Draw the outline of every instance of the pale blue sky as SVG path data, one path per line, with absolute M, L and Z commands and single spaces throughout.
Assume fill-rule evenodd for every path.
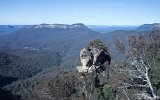
M 160 21 L 160 0 L 0 0 L 0 24 L 31 24 L 50 23 L 48 24 L 55 23 L 62 23 L 66 24 L 79 23 L 83 23 L 89 25 L 138 25 L 146 23 L 159 23 Z

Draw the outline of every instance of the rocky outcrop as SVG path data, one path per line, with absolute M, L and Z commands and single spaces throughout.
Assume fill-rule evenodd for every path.
M 108 50 L 104 43 L 97 39 L 89 43 L 86 47 L 82 48 L 80 52 L 80 56 L 81 66 L 78 66 L 77 68 L 79 72 L 84 73 L 91 73 L 95 71 L 96 73 L 100 73 L 106 70 L 109 64 L 110 64 L 111 58 L 109 54 Z
M 47 28 L 58 29 L 56 28 L 63 29 L 68 29 L 81 28 L 86 28 L 88 27 L 81 23 L 76 23 L 71 25 L 65 24 L 47 24 L 43 23 L 43 24 L 36 25 L 35 24 L 33 28 L 37 29 L 38 28 Z

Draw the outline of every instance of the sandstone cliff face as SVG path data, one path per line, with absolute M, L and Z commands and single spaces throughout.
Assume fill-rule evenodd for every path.
M 77 68 L 79 72 L 84 73 L 91 73 L 95 71 L 96 73 L 100 73 L 106 70 L 107 69 L 106 67 L 110 64 L 111 58 L 108 52 L 108 50 L 106 46 L 105 45 L 104 43 L 99 40 L 97 40 L 99 39 L 95 40 L 89 43 L 86 47 L 82 48 L 80 52 L 80 56 L 81 66 L 78 66 Z

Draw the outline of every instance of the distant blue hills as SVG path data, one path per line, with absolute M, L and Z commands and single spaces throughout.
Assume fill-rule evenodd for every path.
M 132 30 L 133 30 L 137 28 L 138 27 L 140 26 L 129 26 L 119 25 L 115 26 L 117 25 L 112 26 L 104 25 L 88 25 L 89 28 L 93 30 L 101 33 L 105 33 L 114 31 L 119 30 L 129 30 L 127 31 Z
M 89 25 L 85 26 L 85 25 L 81 23 L 78 23 L 70 25 L 62 24 L 47 24 L 31 25 L 0 25 L 0 35 L 4 35 L 9 34 L 21 29 L 26 28 L 70 28 L 77 25 L 77 26 L 80 25 L 82 27 L 87 27 L 94 31 L 100 32 L 101 33 L 105 33 L 112 32 L 118 30 L 124 30 L 129 31 L 133 30 L 138 31 L 144 31 L 151 30 L 155 28 L 159 28 L 160 27 L 160 23 L 146 24 L 145 24 L 138 26 L 122 25 L 115 25 L 111 26 L 107 25 Z

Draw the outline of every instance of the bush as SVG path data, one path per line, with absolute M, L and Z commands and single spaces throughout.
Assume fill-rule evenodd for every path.
M 94 39 L 96 40 L 91 41 L 87 46 L 88 49 L 91 45 L 91 47 L 95 47 L 102 50 L 107 51 L 108 51 L 108 49 L 104 43 L 98 39 Z
M 116 96 L 116 93 L 109 85 L 105 84 L 102 88 L 102 95 L 100 96 L 100 100 L 115 100 Z
M 157 94 L 159 97 L 160 95 L 160 89 L 158 89 Z

